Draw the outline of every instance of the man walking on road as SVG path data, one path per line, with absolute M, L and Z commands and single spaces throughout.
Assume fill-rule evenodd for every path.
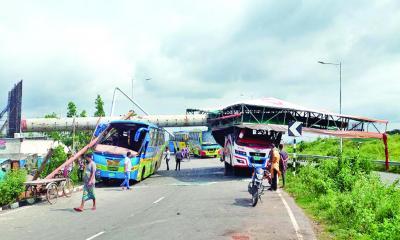
M 170 152 L 168 147 L 166 147 L 166 153 L 165 157 L 167 168 L 168 172 L 169 170 L 169 164 L 170 156 Z
M 96 166 L 92 158 L 92 154 L 85 154 L 84 158 L 85 158 L 88 163 L 87 164 L 85 169 L 84 180 L 83 194 L 81 203 L 80 207 L 76 208 L 74 208 L 75 211 L 82 212 L 84 208 L 85 201 L 92 199 L 93 203 L 92 210 L 96 210 L 96 200 L 94 192 L 95 184 L 95 178 Z
M 178 171 L 176 170 L 180 171 L 180 166 L 182 159 L 183 158 L 182 153 L 179 149 L 178 147 L 175 155 L 176 165 L 175 171 Z
M 131 152 L 127 152 L 127 154 L 124 160 L 124 172 L 125 178 L 122 184 L 120 185 L 124 191 L 125 187 L 126 187 L 127 190 L 130 190 L 129 182 L 130 178 L 130 174 L 132 166 L 131 161 L 131 156 L 132 158 Z
M 288 155 L 286 151 L 284 151 L 284 146 L 283 144 L 279 144 L 279 152 L 280 156 L 279 167 L 281 173 L 282 179 L 282 188 L 286 187 L 285 186 L 285 176 L 287 167 Z

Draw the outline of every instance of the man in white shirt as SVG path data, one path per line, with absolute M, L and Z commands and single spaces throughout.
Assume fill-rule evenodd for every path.
M 167 170 L 169 170 L 169 166 L 170 156 L 171 155 L 168 147 L 166 147 L 166 153 L 165 157 L 167 168 Z
M 124 160 L 124 171 L 125 177 L 124 181 L 121 185 L 121 186 L 124 191 L 125 187 L 126 187 L 127 190 L 130 190 L 129 182 L 130 178 L 130 174 L 132 167 L 131 160 L 131 156 L 132 158 L 131 152 L 127 152 L 127 155 Z

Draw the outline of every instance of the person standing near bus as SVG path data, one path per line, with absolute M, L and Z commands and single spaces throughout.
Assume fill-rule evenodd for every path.
M 187 159 L 188 159 L 189 162 L 190 160 L 190 151 L 188 146 L 187 145 L 185 149 Z
M 166 153 L 165 157 L 167 168 L 168 172 L 169 170 L 169 166 L 170 156 L 170 152 L 168 147 L 166 147 Z
M 124 160 L 124 174 L 125 178 L 121 186 L 124 191 L 125 187 L 128 189 L 126 190 L 130 190 L 129 182 L 130 178 L 130 174 L 132 166 L 131 161 L 131 152 L 127 152 L 127 154 Z
M 280 159 L 280 155 L 278 150 L 275 146 L 271 149 L 270 153 L 271 169 L 270 171 L 272 180 L 271 183 L 271 187 L 267 190 L 272 190 L 276 191 L 277 190 L 278 178 L 280 174 L 279 163 Z
M 93 200 L 93 203 L 92 210 L 96 210 L 96 199 L 94 191 L 95 185 L 95 178 L 96 166 L 92 158 L 92 154 L 85 154 L 84 158 L 86 159 L 87 163 L 85 170 L 84 179 L 83 195 L 80 207 L 76 208 L 74 208 L 75 211 L 82 212 L 84 209 L 84 205 L 87 200 Z
M 176 165 L 175 171 L 178 171 L 176 170 L 180 171 L 180 166 L 182 159 L 183 158 L 182 153 L 178 147 L 175 155 Z
M 286 151 L 284 150 L 284 146 L 283 144 L 279 144 L 279 151 L 280 157 L 279 166 L 282 178 L 282 188 L 286 187 L 285 186 L 285 176 L 287 167 L 288 155 Z

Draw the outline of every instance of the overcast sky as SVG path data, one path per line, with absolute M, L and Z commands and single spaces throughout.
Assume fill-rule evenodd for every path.
M 6 105 L 8 91 L 18 80 L 23 79 L 23 117 L 41 117 L 47 113 L 54 112 L 65 115 L 67 102 L 72 101 L 76 103 L 79 111 L 84 109 L 93 115 L 95 96 L 100 93 L 104 100 L 107 114 L 109 114 L 113 90 L 117 86 L 131 94 L 133 78 L 134 97 L 150 114 L 182 114 L 188 107 L 210 107 L 229 103 L 242 99 L 274 97 L 306 106 L 339 111 L 339 67 L 331 65 L 321 65 L 316 61 L 342 62 L 342 104 L 344 113 L 389 120 L 393 124 L 389 128 L 400 127 L 400 1 L 360 1 L 191 1 L 72 1 L 12 1 L 0 0 L 0 109 Z M 132 107 L 119 96 L 116 112 L 122 114 Z

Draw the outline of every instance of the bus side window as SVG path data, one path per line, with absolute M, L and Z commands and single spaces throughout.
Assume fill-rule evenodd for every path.
M 156 146 L 157 134 L 157 133 L 156 129 L 152 128 L 150 130 L 150 146 Z
M 149 144 L 149 143 L 147 140 L 144 146 L 141 151 L 143 153 L 143 157 L 145 157 L 146 156 L 147 148 Z

